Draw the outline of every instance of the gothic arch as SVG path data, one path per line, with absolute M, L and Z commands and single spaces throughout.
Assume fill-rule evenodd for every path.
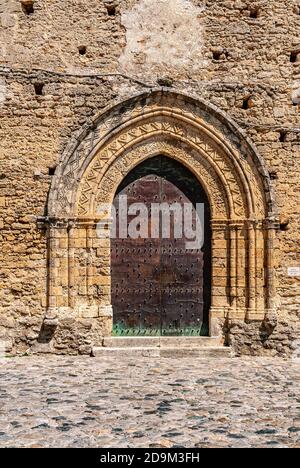
M 206 192 L 211 205 L 213 241 L 213 284 L 210 334 L 219 334 L 225 320 L 232 318 L 260 320 L 271 309 L 274 293 L 272 259 L 272 245 L 277 213 L 269 175 L 262 159 L 241 129 L 222 112 L 200 99 L 171 91 L 153 90 L 107 108 L 72 141 L 64 153 L 57 170 L 50 190 L 48 208 L 51 268 L 49 275 L 49 309 L 58 313 L 63 308 L 76 315 L 87 314 L 96 319 L 111 316 L 110 297 L 110 269 L 109 240 L 97 239 L 96 226 L 99 219 L 97 212 L 99 203 L 112 203 L 116 189 L 127 174 L 137 165 L 146 159 L 161 154 L 176 159 L 188 168 L 199 180 Z
M 147 139 L 120 153 L 111 163 L 106 169 L 102 177 L 97 177 L 98 183 L 95 187 L 95 196 L 91 201 L 91 213 L 97 213 L 97 203 L 112 203 L 116 191 L 125 176 L 136 166 L 146 159 L 159 155 L 164 155 L 172 159 L 176 159 L 189 169 L 199 180 L 206 192 L 211 205 L 212 212 L 221 219 L 230 219 L 230 215 L 234 215 L 234 205 L 230 190 L 226 184 L 226 181 L 221 171 L 216 168 L 215 170 L 211 167 L 207 159 L 188 145 L 186 148 L 180 147 L 176 141 L 170 140 L 161 135 L 154 138 Z M 80 191 L 79 198 L 83 195 Z

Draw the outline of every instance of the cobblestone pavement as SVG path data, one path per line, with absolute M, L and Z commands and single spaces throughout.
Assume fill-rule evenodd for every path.
M 0 447 L 147 447 L 300 447 L 300 360 L 287 361 L 257 358 L 239 359 L 196 359 L 190 360 L 133 358 L 116 359 L 53 357 L 29 357 L 0 360 Z

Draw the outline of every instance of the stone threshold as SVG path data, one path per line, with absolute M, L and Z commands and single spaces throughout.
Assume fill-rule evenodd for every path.
M 209 358 L 229 358 L 233 356 L 232 348 L 222 345 L 220 338 L 200 337 L 108 337 L 103 339 L 103 346 L 94 348 L 93 353 L 95 357 L 100 356 L 113 356 L 117 355 L 121 356 L 144 357 L 158 357 L 175 358 L 186 357 Z

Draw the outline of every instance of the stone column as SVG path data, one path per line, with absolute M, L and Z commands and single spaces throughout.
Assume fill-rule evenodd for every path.
M 230 266 L 229 261 L 228 254 L 230 247 L 230 239 L 228 227 L 228 222 L 225 220 L 212 220 L 211 224 L 212 228 L 212 301 L 209 319 L 209 326 L 210 336 L 222 336 L 222 330 L 230 305 L 230 294 L 228 290 Z
M 48 310 L 54 309 L 57 307 L 55 291 L 55 279 L 57 275 L 57 270 L 55 262 L 56 258 L 57 240 L 55 236 L 55 229 L 53 225 L 49 225 L 48 228 L 48 241 L 49 259 L 48 282 Z
M 246 290 L 247 284 L 246 272 L 247 268 L 247 227 L 245 222 L 241 221 L 236 223 L 237 229 L 237 243 L 236 247 L 237 263 L 237 279 L 236 283 L 237 297 L 237 312 L 236 317 L 240 319 L 244 320 L 246 315 L 247 299 L 247 294 Z
M 237 309 L 237 304 L 238 290 L 237 286 L 238 264 L 237 266 L 238 259 L 237 244 L 238 240 L 237 233 L 237 226 L 234 224 L 230 224 L 229 228 L 230 232 L 230 305 L 232 309 Z
M 100 238 L 97 234 L 97 220 L 87 220 L 79 225 L 83 237 L 83 229 L 85 236 L 85 282 L 85 294 L 81 294 L 79 315 L 84 318 L 95 319 L 103 319 L 111 322 L 112 318 L 111 293 L 110 288 L 111 288 L 110 265 L 110 238 Z M 109 221 L 106 227 L 108 234 L 109 228 Z
M 75 306 L 75 290 L 74 292 L 75 284 L 75 236 L 76 238 L 75 231 L 75 226 L 73 222 L 69 227 L 68 234 L 68 260 L 69 258 L 68 265 L 68 306 L 73 310 Z
M 275 235 L 276 229 L 275 224 L 272 220 L 268 219 L 265 223 L 266 233 L 266 266 L 267 270 L 266 274 L 267 284 L 267 307 L 269 311 L 273 311 L 275 307 L 275 297 L 276 293 L 275 284 L 275 274 L 274 261 Z
M 233 319 L 244 319 L 246 312 L 246 279 L 245 275 L 246 265 L 246 230 L 245 221 L 233 220 L 229 222 L 229 232 L 230 244 L 228 254 L 230 262 L 229 284 L 230 298 L 230 312 L 229 317 Z
M 67 228 L 68 224 L 66 220 L 58 219 L 50 219 L 48 229 L 48 252 L 49 258 L 48 281 L 48 305 L 44 321 L 44 326 L 56 326 L 58 323 L 59 310 L 64 307 L 68 307 L 68 232 Z
M 265 247 L 264 230 L 262 222 L 257 223 L 255 234 L 256 232 L 256 304 L 257 310 L 263 313 L 267 307 L 265 293 L 266 295 L 265 286 L 265 260 L 266 256 Z
M 250 311 L 256 311 L 256 286 L 255 288 L 256 280 L 256 253 L 255 230 L 255 221 L 249 221 L 248 224 L 248 307 Z

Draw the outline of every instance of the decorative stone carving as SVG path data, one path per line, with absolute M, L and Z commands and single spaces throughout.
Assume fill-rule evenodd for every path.
M 226 193 L 220 181 L 218 181 L 218 174 L 212 169 L 204 158 L 200 154 L 188 153 L 183 149 L 171 143 L 164 140 L 164 138 L 159 138 L 141 143 L 132 149 L 127 151 L 124 155 L 119 156 L 107 171 L 103 177 L 94 179 L 100 181 L 94 192 L 98 194 L 95 199 L 97 203 L 111 203 L 118 186 L 122 181 L 125 175 L 138 164 L 149 157 L 154 155 L 161 154 L 172 157 L 186 165 L 190 170 L 196 174 L 206 189 L 210 200 L 214 216 L 225 219 L 229 217 L 229 204 Z M 91 210 L 97 212 L 96 204 Z M 86 214 L 79 210 L 79 215 Z M 80 203 L 78 209 L 82 209 Z
M 82 188 L 82 179 L 93 158 L 101 153 L 101 158 L 97 157 L 97 168 L 103 167 L 117 151 L 127 146 L 130 140 L 134 144 L 137 137 L 143 138 L 147 134 L 156 131 L 182 138 L 191 138 L 191 143 L 207 154 L 213 153 L 216 163 L 226 162 L 225 172 L 228 168 L 234 175 L 231 188 L 235 194 L 237 216 L 241 215 L 241 200 L 237 194 L 238 190 L 236 184 L 241 184 L 239 177 L 244 179 L 243 194 L 253 198 L 249 207 L 264 218 L 266 212 L 274 214 L 276 210 L 271 186 L 265 166 L 251 143 L 247 139 L 241 130 L 225 115 L 201 100 L 169 91 L 159 91 L 142 95 L 108 109 L 95 121 L 92 130 L 85 129 L 82 135 L 74 144 L 72 150 L 69 146 L 63 156 L 61 165 L 54 179 L 49 199 L 49 213 L 58 216 L 65 214 L 72 215 L 77 207 L 75 194 Z M 228 127 L 236 129 L 235 139 L 240 138 L 241 143 L 238 148 L 225 136 L 228 132 Z M 211 123 L 215 119 L 218 123 L 218 127 L 223 124 L 224 130 L 223 136 Z M 84 197 L 88 197 L 89 189 L 87 185 Z M 263 193 L 270 193 L 267 199 Z M 236 168 L 233 172 L 232 162 Z M 61 213 L 57 212 L 59 205 Z
M 96 237 L 97 208 L 100 203 L 112 203 L 117 188 L 127 174 L 137 165 L 146 159 L 161 154 L 175 159 L 187 167 L 199 180 L 206 192 L 211 205 L 213 246 L 212 253 L 212 306 L 210 314 L 211 334 L 222 333 L 225 327 L 234 321 L 260 321 L 267 315 L 273 314 L 274 280 L 272 271 L 273 265 L 273 236 L 277 214 L 269 177 L 262 160 L 251 143 L 237 126 L 220 111 L 200 100 L 172 92 L 154 91 L 107 109 L 94 123 L 92 128 L 86 128 L 73 146 L 68 148 L 54 178 L 49 198 L 50 240 L 49 309 L 58 312 L 68 310 L 80 320 L 84 320 L 105 334 L 111 333 L 112 313 L 110 291 L 110 240 L 101 240 Z

